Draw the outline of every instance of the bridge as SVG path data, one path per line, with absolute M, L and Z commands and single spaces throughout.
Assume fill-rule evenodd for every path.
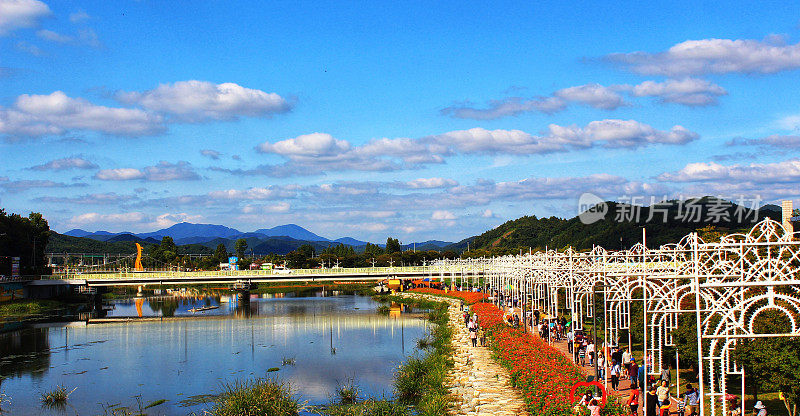
M 190 272 L 172 271 L 74 272 L 41 276 L 41 279 L 31 280 L 30 285 L 44 285 L 65 284 L 92 287 L 117 286 L 166 285 L 255 283 L 270 282 L 296 282 L 300 281 L 325 282 L 339 281 L 358 282 L 374 282 L 390 279 L 404 280 L 426 278 L 438 279 L 453 278 L 471 279 L 484 273 L 477 261 L 471 266 L 465 265 L 456 267 L 445 263 L 426 266 L 348 268 L 306 269 L 295 269 L 283 271 L 267 270 L 195 271 Z

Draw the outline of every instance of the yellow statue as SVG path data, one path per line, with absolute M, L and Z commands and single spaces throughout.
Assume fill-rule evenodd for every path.
M 142 252 L 142 247 L 139 243 L 135 243 L 137 248 L 137 256 L 135 262 L 135 271 L 144 271 L 144 269 L 141 262 Z

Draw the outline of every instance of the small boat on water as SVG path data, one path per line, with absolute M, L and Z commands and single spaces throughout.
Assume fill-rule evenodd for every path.
M 209 306 L 205 307 L 193 308 L 188 311 L 192 312 L 203 312 L 209 310 L 217 309 L 220 307 L 218 306 Z

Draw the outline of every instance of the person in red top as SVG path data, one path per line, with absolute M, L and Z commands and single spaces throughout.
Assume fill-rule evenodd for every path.
M 626 405 L 630 406 L 631 415 L 635 416 L 638 415 L 638 411 L 639 403 L 640 392 L 636 383 L 632 383 L 630 389 L 629 397 L 627 401 L 626 400 Z

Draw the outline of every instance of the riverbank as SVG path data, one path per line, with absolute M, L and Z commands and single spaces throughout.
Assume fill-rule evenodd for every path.
M 17 319 L 22 318 L 38 316 L 66 309 L 72 306 L 77 306 L 73 304 L 55 300 L 33 299 L 19 299 L 0 303 L 0 317 L 7 318 L 13 318 Z

